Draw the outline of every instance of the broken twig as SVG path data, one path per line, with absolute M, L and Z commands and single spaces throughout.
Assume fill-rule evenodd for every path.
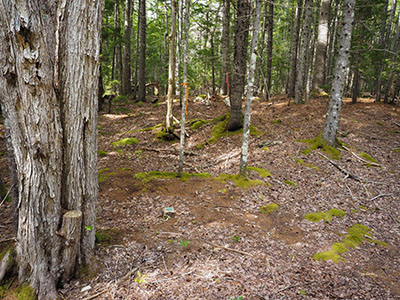
M 361 182 L 361 179 L 358 177 L 354 175 L 330 159 L 326 156 L 319 152 L 317 152 L 318 154 L 326 159 L 333 165 L 348 177 L 357 181 Z
M 250 254 L 250 253 L 238 250 L 223 246 L 218 245 L 211 242 L 209 242 L 205 240 L 202 241 L 217 248 L 219 248 L 229 251 L 238 253 L 243 255 L 252 256 L 252 254 Z
M 393 196 L 390 194 L 380 194 L 370 199 L 369 200 L 369 201 L 373 201 L 379 198 L 387 196 Z

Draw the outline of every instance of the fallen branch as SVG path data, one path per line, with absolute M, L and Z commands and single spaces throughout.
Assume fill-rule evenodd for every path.
M 400 127 L 400 124 L 394 121 L 393 122 L 396 126 Z
M 333 165 L 348 177 L 354 180 L 361 182 L 361 179 L 340 166 L 336 163 L 330 159 L 326 156 L 319 152 L 317 152 L 318 154 L 326 159 Z
M 393 196 L 390 194 L 380 194 L 370 199 L 369 200 L 369 201 L 373 201 L 379 198 L 387 196 Z
M 12 185 L 12 186 L 7 192 L 5 196 L 2 201 L 1 200 L 0 207 L 1 207 L 7 198 L 10 192 L 14 187 L 15 184 Z
M 209 242 L 205 240 L 202 241 L 217 248 L 219 248 L 229 251 L 238 253 L 243 255 L 252 256 L 252 254 L 250 254 L 250 253 L 238 250 L 223 246 L 218 245 L 211 242 Z
M 369 165 L 374 166 L 381 167 L 381 165 L 377 163 L 364 159 L 353 152 L 348 148 L 346 146 L 342 145 L 343 148 L 348 151 L 355 157 L 359 160 Z
M 104 289 L 99 292 L 97 292 L 97 293 L 87 297 L 82 300 L 91 300 L 96 298 L 101 295 L 107 291 L 107 289 Z

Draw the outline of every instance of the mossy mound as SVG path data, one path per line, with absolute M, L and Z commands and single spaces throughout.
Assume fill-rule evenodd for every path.
M 18 287 L 14 293 L 14 297 L 15 296 L 17 300 L 36 300 L 36 294 L 34 290 L 30 285 L 26 284 L 24 284 L 19 287 Z
M 172 130 L 161 129 L 163 130 L 158 131 L 155 135 L 157 139 L 168 142 L 175 142 L 179 140 L 176 135 L 173 134 L 173 128 L 170 129 Z
M 111 144 L 116 147 L 126 146 L 127 145 L 138 144 L 139 142 L 140 141 L 136 138 L 125 138 L 116 142 L 112 142 Z
M 242 188 L 246 189 L 251 187 L 254 186 L 263 184 L 263 182 L 259 180 L 252 180 L 239 174 L 235 175 L 227 174 L 222 174 L 215 178 L 215 179 L 222 182 L 226 182 L 228 181 L 233 182 L 236 187 Z
M 340 159 L 340 154 L 339 150 L 334 147 L 330 146 L 322 136 L 322 134 L 321 134 L 316 137 L 312 139 L 307 139 L 299 140 L 300 142 L 305 143 L 309 145 L 308 148 L 302 151 L 303 154 L 308 154 L 312 151 L 318 149 L 320 149 L 326 153 L 331 159 L 335 159 L 336 160 Z M 338 145 L 342 145 L 342 144 L 338 139 L 337 141 Z
M 279 209 L 279 205 L 275 203 L 270 203 L 272 204 L 268 204 L 260 207 L 260 212 L 268 214 L 270 214 Z
M 340 261 L 345 261 L 341 254 L 344 254 L 351 249 L 358 247 L 365 241 L 383 246 L 387 246 L 387 244 L 383 242 L 372 239 L 372 235 L 373 231 L 369 227 L 360 224 L 356 224 L 349 228 L 347 233 L 341 242 L 335 243 L 332 245 L 330 250 L 323 252 L 317 253 L 313 255 L 313 259 L 320 261 L 325 261 L 330 260 L 336 263 Z
M 371 156 L 368 154 L 364 152 L 362 152 L 361 151 L 360 156 L 366 160 L 371 162 L 374 163 L 379 164 L 379 162 Z
M 189 122 L 189 126 L 191 130 L 195 130 L 208 123 L 206 120 L 194 119 Z
M 341 218 L 347 214 L 346 212 L 340 209 L 333 208 L 328 211 L 324 212 L 309 213 L 304 215 L 304 218 L 312 222 L 319 222 L 322 220 L 326 221 L 327 222 L 331 222 L 334 216 L 335 217 L 339 217 Z
M 180 178 L 177 172 L 168 172 L 153 171 L 146 173 L 144 172 L 138 173 L 134 175 L 135 178 L 141 180 L 144 184 L 149 182 L 153 180 L 164 179 L 168 179 L 179 178 L 183 181 L 185 181 L 193 177 L 208 178 L 212 176 L 208 173 L 189 173 L 183 172 L 181 177 Z
M 265 178 L 266 177 L 270 177 L 273 175 L 266 169 L 254 167 L 249 166 L 248 168 L 247 166 L 247 170 L 253 171 L 258 173 L 261 177 Z

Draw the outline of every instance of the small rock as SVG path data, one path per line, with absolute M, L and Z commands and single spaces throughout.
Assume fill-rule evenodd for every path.
M 92 289 L 90 285 L 83 287 L 81 290 L 82 293 L 88 291 Z

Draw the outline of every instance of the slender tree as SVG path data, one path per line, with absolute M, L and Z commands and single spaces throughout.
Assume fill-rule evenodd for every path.
M 132 21 L 132 0 L 125 0 L 125 14 L 124 23 L 125 33 L 123 45 L 123 59 L 122 80 L 121 84 L 122 86 L 122 93 L 126 95 L 130 95 L 132 91 L 131 72 L 131 43 Z
M 120 0 L 115 0 L 114 9 L 114 27 L 115 25 L 114 31 L 115 29 L 114 35 L 115 43 L 114 56 L 115 66 L 117 75 L 116 78 L 117 78 L 119 82 L 118 89 L 119 93 L 123 93 L 121 84 L 123 80 L 122 78 L 123 76 L 123 64 L 122 55 L 121 34 L 121 30 L 120 9 Z
M 253 95 L 254 93 L 255 71 L 257 55 L 258 37 L 260 29 L 261 0 L 256 0 L 255 16 L 253 22 L 253 30 L 251 42 L 251 52 L 249 66 L 249 70 L 247 84 L 248 85 L 246 99 L 244 118 L 243 136 L 242 143 L 240 165 L 240 173 L 242 176 L 246 176 L 246 172 L 248 155 L 248 143 L 250 132 L 251 110 L 251 104 L 254 97 Z
M 221 88 L 220 92 L 222 95 L 226 95 L 228 91 L 227 90 L 227 81 L 229 78 L 229 60 L 230 38 L 230 0 L 223 0 L 223 25 L 222 34 L 221 51 L 222 61 L 221 84 Z
M 18 187 L 18 228 L 16 250 L 16 257 L 20 282 L 28 282 L 36 290 L 39 299 L 57 299 L 56 287 L 70 279 L 78 264 L 92 264 L 95 235 L 97 184 L 97 102 L 102 1 L 76 0 L 66 0 L 62 2 L 29 0 L 21 1 L 2 0 L 0 4 L 0 67 L 0 85 L 2 105 L 10 133 L 10 144 L 15 158 Z
M 176 0 L 171 0 L 171 30 L 169 38 L 169 67 L 168 86 L 167 103 L 166 126 L 166 130 L 170 130 L 172 123 L 173 116 L 172 112 L 173 98 L 173 94 L 175 82 L 175 68 L 176 60 L 175 49 L 176 27 Z
M 267 17 L 268 23 L 268 28 L 267 51 L 267 57 L 266 78 L 267 84 L 265 88 L 265 94 L 264 99 L 269 100 L 270 96 L 271 83 L 272 63 L 273 40 L 274 18 L 274 0 L 270 0 L 268 3 L 268 13 Z
M 346 70 L 348 65 L 349 57 L 349 51 L 351 43 L 352 29 L 354 17 L 354 12 L 355 0 L 344 0 L 343 5 L 342 25 L 338 55 L 336 62 L 335 75 L 332 85 L 331 93 L 328 110 L 326 117 L 326 120 L 323 132 L 323 137 L 329 145 L 334 146 L 336 145 L 336 137 L 338 129 L 342 100 Z
M 328 27 L 329 13 L 331 0 L 322 0 L 321 3 L 320 14 L 318 28 L 318 36 L 316 45 L 315 62 L 315 71 L 313 81 L 313 89 L 320 90 L 325 83 L 325 75 L 326 57 L 326 53 L 328 42 Z
M 146 11 L 146 0 L 139 0 L 139 12 L 140 16 L 139 21 L 140 19 L 139 26 L 139 37 L 140 43 L 139 41 L 140 47 L 139 62 L 138 85 L 138 89 L 137 100 L 146 102 L 146 28 L 147 24 Z
M 242 128 L 242 98 L 244 93 L 245 77 L 247 66 L 247 59 L 248 41 L 250 18 L 250 6 L 248 0 L 237 0 L 236 11 L 235 41 L 234 42 L 234 58 L 233 65 L 234 69 L 231 81 L 230 98 L 230 103 L 231 107 L 230 114 L 230 118 L 227 126 L 227 130 L 232 131 Z
M 291 46 L 291 51 L 290 55 L 291 63 L 291 71 L 289 80 L 288 95 L 290 97 L 295 97 L 296 76 L 297 72 L 297 60 L 298 48 L 300 37 L 300 31 L 302 12 L 303 4 L 303 0 L 297 0 L 296 20 L 295 27 L 295 28 L 292 33 Z

